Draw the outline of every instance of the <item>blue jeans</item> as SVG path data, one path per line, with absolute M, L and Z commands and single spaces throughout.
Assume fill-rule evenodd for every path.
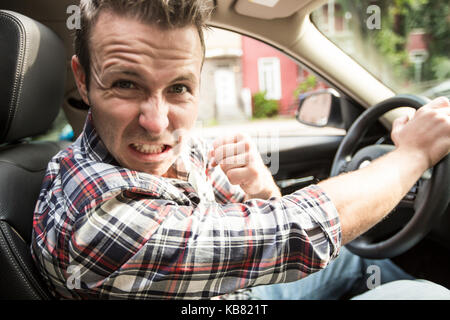
M 343 247 L 338 258 L 332 262 L 324 269 L 295 282 L 260 286 L 252 288 L 252 299 L 277 300 L 317 300 L 358 299 L 406 299 L 450 299 L 450 291 L 441 286 L 425 280 L 418 280 L 405 272 L 388 259 L 380 260 L 365 259 L 353 254 Z

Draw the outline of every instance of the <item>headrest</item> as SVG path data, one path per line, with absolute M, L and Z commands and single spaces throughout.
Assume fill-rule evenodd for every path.
M 63 103 L 66 75 L 66 57 L 64 45 L 55 33 L 46 26 L 23 15 L 10 11 L 0 10 L 0 143 L 11 142 L 46 132 L 50 127 Z

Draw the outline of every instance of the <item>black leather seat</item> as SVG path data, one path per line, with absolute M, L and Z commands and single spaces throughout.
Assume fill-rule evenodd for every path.
M 0 10 L 0 299 L 48 299 L 52 298 L 35 267 L 30 252 L 33 213 L 47 165 L 49 159 L 61 149 L 57 142 L 33 142 L 25 138 L 46 132 L 51 126 L 63 102 L 66 73 L 66 54 L 62 41 L 47 27 L 29 18 L 14 12 Z

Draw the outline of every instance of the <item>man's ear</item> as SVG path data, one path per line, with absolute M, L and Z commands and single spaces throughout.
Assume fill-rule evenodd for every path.
M 73 55 L 71 61 L 71 65 L 74 76 L 75 81 L 80 95 L 84 102 L 89 106 L 88 91 L 86 84 L 86 76 L 85 71 L 80 63 L 79 58 L 75 55 Z

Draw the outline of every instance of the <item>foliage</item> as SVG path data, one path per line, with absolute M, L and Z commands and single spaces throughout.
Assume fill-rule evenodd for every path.
M 367 8 L 371 5 L 376 5 L 380 8 L 381 16 L 381 28 L 372 30 L 367 28 L 365 21 L 355 21 L 360 33 L 367 42 L 378 50 L 387 61 L 396 77 L 407 81 L 414 78 L 414 65 L 409 59 L 406 47 L 408 36 L 412 30 L 421 28 L 429 35 L 429 57 L 422 66 L 422 81 L 449 79 L 450 53 L 450 2 L 434 0 L 364 0 L 339 0 L 335 2 L 341 6 L 342 10 L 351 12 L 353 17 L 359 17 L 363 20 L 368 17 Z
M 450 59 L 447 57 L 441 56 L 437 56 L 432 58 L 431 63 L 431 67 L 432 71 L 436 76 L 437 79 L 441 80 L 450 78 Z
M 296 99 L 298 98 L 300 94 L 310 91 L 316 87 L 317 83 L 317 78 L 313 75 L 309 75 L 303 82 L 299 83 L 297 87 L 294 91 L 293 94 Z
M 269 99 L 266 98 L 266 91 L 261 91 L 263 92 L 258 92 L 253 95 L 253 107 L 254 105 L 253 113 L 253 117 L 256 118 L 274 117 L 277 113 L 278 115 L 279 105 L 277 100 Z

